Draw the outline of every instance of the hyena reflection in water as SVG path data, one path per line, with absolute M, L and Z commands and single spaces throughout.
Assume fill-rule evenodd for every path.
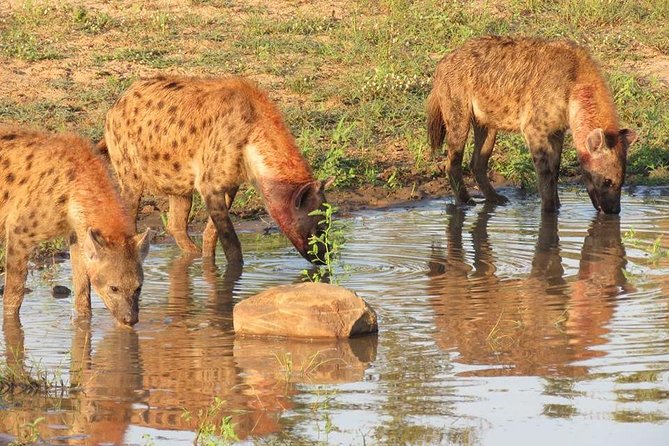
M 187 234 L 187 225 L 194 188 L 203 198 L 210 217 L 204 232 L 202 254 L 206 257 L 214 257 L 217 238 L 221 241 L 229 265 L 242 265 L 242 250 L 228 212 L 240 184 L 244 182 L 251 182 L 264 198 L 268 211 L 302 256 L 311 261 L 319 260 L 309 252 L 308 238 L 320 231 L 317 217 L 307 215 L 325 201 L 324 192 L 327 182 L 315 180 L 307 163 L 300 153 L 277 108 L 264 93 L 247 80 L 235 77 L 209 79 L 186 77 L 158 77 L 134 83 L 107 113 L 104 141 L 98 146 L 104 151 L 106 145 L 112 164 L 118 175 L 121 194 L 134 219 L 144 190 L 169 196 L 169 210 L 168 229 L 181 249 L 188 252 L 199 252 L 198 248 Z
M 537 172 L 543 212 L 556 212 L 560 205 L 557 190 L 559 167 L 565 131 L 571 129 L 585 184 L 595 209 L 608 213 L 619 213 L 621 188 L 624 183 L 627 149 L 638 138 L 633 130 L 620 129 L 613 99 L 597 64 L 585 49 L 568 40 L 551 41 L 530 38 L 487 37 L 471 40 L 442 59 L 437 66 L 432 90 L 427 102 L 428 130 L 431 147 L 436 153 L 446 140 L 448 147 L 447 171 L 457 204 L 474 204 L 464 185 L 461 165 L 470 125 L 474 132 L 474 150 L 471 161 L 471 167 L 479 187 L 488 202 L 504 203 L 508 199 L 496 193 L 487 176 L 487 168 L 498 130 L 522 132 L 532 156 Z

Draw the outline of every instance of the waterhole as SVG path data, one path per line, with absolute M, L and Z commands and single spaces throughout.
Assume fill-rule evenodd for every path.
M 508 206 L 457 208 L 445 200 L 425 201 L 409 207 L 356 212 L 344 218 L 346 243 L 335 275 L 341 284 L 357 291 L 378 313 L 380 329 L 378 336 L 335 342 L 234 338 L 231 313 L 235 303 L 270 286 L 301 281 L 307 264 L 280 235 L 241 234 L 246 264 L 240 278 L 226 275 L 224 256 L 218 257 L 218 268 L 199 259 L 185 259 L 173 245 L 154 245 L 146 262 L 139 323 L 132 329 L 120 329 L 95 295 L 91 323 L 74 321 L 72 298 L 54 299 L 50 291 L 55 284 L 71 286 L 69 261 L 31 272 L 19 326 L 5 323 L 1 348 L 6 370 L 52 383 L 51 391 L 3 390 L 0 400 L 0 443 L 21 431 L 36 434 L 48 444 L 193 444 L 198 431 L 216 430 L 221 440 L 251 444 L 561 444 L 569 443 L 666 445 L 669 429 L 669 189 L 635 189 L 624 195 L 620 217 L 598 216 L 583 193 L 562 190 L 560 215 L 541 215 L 539 199 L 506 192 L 512 199 Z

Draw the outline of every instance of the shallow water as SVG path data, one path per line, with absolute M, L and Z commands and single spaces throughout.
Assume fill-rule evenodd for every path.
M 226 277 L 224 269 L 181 258 L 173 245 L 154 246 L 146 262 L 139 324 L 132 330 L 118 328 L 99 299 L 93 298 L 94 314 L 89 325 L 72 322 L 72 298 L 56 300 L 48 292 L 54 284 L 70 285 L 68 261 L 31 274 L 21 316 L 23 327 L 5 326 L 1 349 L 8 366 L 46 370 L 74 388 L 47 396 L 16 393 L 0 395 L 0 432 L 15 434 L 19 425 L 44 417 L 37 427 L 44 441 L 53 444 L 189 444 L 215 397 L 221 398 L 221 413 L 232 416 L 236 435 L 244 443 L 339 444 L 627 444 L 664 445 L 669 437 L 669 190 L 640 188 L 624 196 L 621 217 L 597 217 L 586 195 L 562 190 L 563 211 L 557 217 L 541 216 L 538 198 L 513 195 L 509 206 L 459 209 L 442 200 L 422 202 L 415 207 L 353 213 L 347 220 L 346 244 L 338 274 L 342 284 L 357 291 L 377 310 L 380 326 L 379 336 L 336 342 L 234 339 L 231 314 L 234 303 L 270 286 L 300 281 L 301 270 L 309 266 L 281 236 L 243 235 L 246 264 L 241 278 Z

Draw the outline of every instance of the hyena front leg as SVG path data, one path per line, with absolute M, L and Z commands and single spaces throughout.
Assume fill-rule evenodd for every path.
M 525 135 L 533 158 L 537 174 L 539 191 L 542 202 L 542 212 L 557 212 L 559 205 L 557 186 L 559 171 L 561 151 L 561 145 L 560 143 L 558 151 L 551 142 L 551 138 L 545 135 L 524 130 Z
M 200 248 L 195 244 L 189 236 L 187 231 L 188 221 L 191 209 L 192 201 L 192 194 L 185 196 L 169 195 L 169 208 L 167 230 L 174 238 L 180 249 L 190 254 L 195 254 L 200 252 Z
M 502 195 L 497 193 L 490 183 L 488 176 L 488 162 L 495 144 L 497 129 L 489 129 L 475 122 L 473 123 L 474 135 L 474 149 L 471 161 L 471 168 L 479 188 L 485 197 L 486 201 L 498 204 L 503 204 L 508 203 L 508 199 Z
M 203 243 L 202 254 L 204 258 L 214 258 L 216 246 L 218 240 L 218 236 L 215 224 L 211 218 L 209 218 L 203 233 Z M 227 192 L 225 197 L 226 205 L 229 212 L 239 187 L 234 187 Z
M 129 216 L 135 227 L 135 232 L 139 205 L 143 192 L 143 188 L 141 184 L 137 183 L 132 183 L 119 181 L 120 195 Z
M 89 278 L 85 267 L 84 257 L 82 246 L 82 242 L 77 239 L 76 235 L 70 235 L 70 254 L 72 269 L 72 275 L 75 309 L 78 316 L 91 317 L 91 298 L 90 293 L 91 287 Z
M 230 196 L 235 187 L 229 187 L 215 188 L 208 186 L 203 186 L 200 193 L 203 198 L 212 221 L 216 228 L 218 237 L 223 247 L 226 258 L 229 266 L 241 267 L 243 263 L 241 245 L 229 216 L 228 207 L 226 201 L 226 196 Z
M 6 239 L 5 281 L 3 297 L 3 311 L 5 319 L 12 318 L 18 319 L 19 311 L 24 297 L 25 289 L 25 284 L 28 268 L 27 266 L 30 252 L 30 250 L 25 241 L 18 238 L 14 233 L 14 226 L 7 225 L 6 229 Z

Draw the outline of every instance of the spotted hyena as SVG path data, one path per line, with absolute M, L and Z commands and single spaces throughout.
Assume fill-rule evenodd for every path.
M 131 214 L 135 219 L 140 198 L 145 191 L 167 195 L 169 199 L 168 229 L 182 250 L 192 252 L 200 251 L 187 234 L 187 224 L 194 189 L 203 197 L 210 218 L 204 232 L 202 254 L 206 257 L 214 257 L 217 238 L 220 240 L 229 264 L 242 265 L 241 247 L 228 212 L 240 184 L 247 181 L 253 184 L 263 197 L 268 211 L 302 256 L 312 261 L 319 260 L 309 253 L 308 239 L 320 231 L 317 217 L 308 215 L 325 201 L 324 192 L 326 182 L 315 180 L 307 163 L 300 153 L 276 106 L 253 83 L 238 77 L 215 78 L 169 77 L 162 76 L 136 82 L 123 94 L 107 114 L 104 140 L 100 148 L 108 151 L 113 166 L 118 175 L 121 194 Z
M 138 302 L 143 279 L 142 262 L 149 249 L 149 231 L 135 236 L 134 227 L 117 194 L 103 162 L 95 156 L 89 143 L 74 134 L 56 135 L 9 126 L 0 126 L 0 238 L 4 238 L 6 253 L 3 307 L 5 317 L 17 318 L 23 299 L 29 256 L 38 243 L 59 236 L 69 236 L 76 311 L 83 315 L 91 315 L 90 288 L 91 283 L 113 315 L 123 324 L 132 325 L 138 321 Z
M 619 213 L 621 189 L 625 175 L 627 148 L 637 139 L 634 130 L 620 129 L 612 97 L 599 68 L 587 50 L 568 40 L 551 40 L 487 36 L 471 40 L 444 57 L 437 65 L 433 87 L 427 102 L 428 132 L 433 151 L 438 151 L 446 139 L 448 146 L 447 172 L 458 204 L 473 204 L 463 182 L 461 165 L 463 152 L 470 126 L 474 132 L 474 151 L 471 161 L 471 167 L 481 191 L 489 201 L 506 202 L 506 198 L 496 193 L 487 177 L 487 167 L 498 130 L 522 132 L 530 150 L 537 172 L 543 212 L 555 212 L 560 206 L 556 187 L 565 130 L 571 129 L 585 184 L 594 207 L 606 213 Z

